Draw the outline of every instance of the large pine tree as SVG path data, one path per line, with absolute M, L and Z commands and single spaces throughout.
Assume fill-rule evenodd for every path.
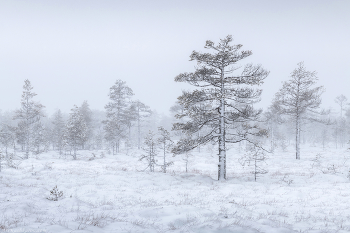
M 260 100 L 262 90 L 253 88 L 262 84 L 264 79 L 268 76 L 269 72 L 265 70 L 259 65 L 246 64 L 239 74 L 240 66 L 237 62 L 252 55 L 252 51 L 240 51 L 242 45 L 231 45 L 232 39 L 230 35 L 223 39 L 216 45 L 211 41 L 206 41 L 205 48 L 212 51 L 212 53 L 204 53 L 193 51 L 190 57 L 192 61 L 197 61 L 197 66 L 195 72 L 191 73 L 182 73 L 175 78 L 175 82 L 186 82 L 198 88 L 193 91 L 184 91 L 182 95 L 178 98 L 178 103 L 183 106 L 184 110 L 182 114 L 177 114 L 177 118 L 186 120 L 186 122 L 174 123 L 174 130 L 180 130 L 187 134 L 187 137 L 180 139 L 173 151 L 175 154 L 185 153 L 200 145 L 210 142 L 216 142 L 219 150 L 218 179 L 226 179 L 226 143 L 235 143 L 244 140 L 249 140 L 249 135 L 255 135 L 261 133 L 260 129 L 255 125 L 248 124 L 248 122 L 256 120 L 261 112 L 253 109 L 252 105 Z M 235 128 L 239 122 L 240 127 Z

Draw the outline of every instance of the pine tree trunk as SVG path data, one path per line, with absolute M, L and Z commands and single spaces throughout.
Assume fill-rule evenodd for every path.
M 255 160 L 254 163 L 255 161 L 254 168 L 255 169 L 254 172 L 255 181 L 256 183 L 257 173 L 257 161 L 255 156 Z
M 139 107 L 138 110 L 138 149 L 140 149 L 141 140 L 140 137 L 140 116 Z
M 25 154 L 26 152 L 25 157 L 27 160 L 29 157 L 29 141 L 30 143 L 29 136 L 29 125 L 27 125 L 27 133 L 26 146 L 25 151 L 26 149 Z
M 166 143 L 164 143 L 163 147 L 164 145 L 164 152 L 163 150 L 164 154 L 164 159 L 163 157 L 164 161 L 163 163 L 164 169 L 163 167 L 163 172 L 166 173 L 166 157 L 165 159 L 166 153 Z
M 299 161 L 300 157 L 300 117 L 298 113 L 297 112 L 296 123 L 296 159 L 298 159 Z
M 14 155 L 16 155 L 16 145 L 14 141 L 13 144 Z M 7 157 L 6 156 L 6 158 L 7 158 Z
M 218 180 L 222 180 L 226 179 L 226 159 L 225 140 L 225 117 L 224 119 L 225 113 L 225 102 L 224 93 L 225 89 L 224 84 L 224 70 L 222 67 L 221 74 L 221 81 L 222 79 L 221 87 L 221 91 L 220 110 L 220 124 L 219 129 L 220 133 L 219 138 L 219 156 L 218 175 Z
M 77 144 L 75 138 L 74 139 L 73 152 L 73 157 L 75 161 L 76 159 L 76 150 Z
M 275 140 L 274 137 L 274 131 L 272 125 L 271 127 L 271 152 L 274 152 L 274 148 L 275 150 L 274 146 L 275 142 L 273 141 Z
M 26 144 L 26 159 L 30 158 L 29 157 L 29 141 L 30 143 L 29 138 L 30 133 L 29 130 L 30 130 L 29 127 L 29 118 L 28 120 L 29 112 L 28 114 L 29 99 L 27 95 L 26 102 L 27 106 L 26 111 L 26 128 L 27 132 L 25 133 L 27 133 Z

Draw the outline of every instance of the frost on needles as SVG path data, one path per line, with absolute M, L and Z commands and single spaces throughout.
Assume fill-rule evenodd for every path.
M 259 102 L 262 90 L 255 87 L 261 85 L 269 73 L 259 65 L 247 64 L 243 67 L 237 63 L 253 54 L 250 50 L 241 51 L 242 44 L 235 45 L 231 45 L 232 40 L 232 36 L 229 35 L 217 44 L 211 41 L 206 41 L 205 48 L 212 52 L 204 53 L 193 51 L 189 60 L 197 62 L 196 70 L 191 73 L 182 73 L 175 77 L 175 82 L 186 82 L 196 87 L 194 91 L 183 91 L 183 93 L 178 99 L 178 103 L 183 107 L 184 111 L 176 116 L 176 117 L 185 121 L 173 124 L 173 129 L 181 131 L 186 134 L 186 137 L 180 139 L 173 151 L 176 154 L 180 154 L 185 153 L 201 145 L 209 142 L 213 142 L 217 143 L 219 152 L 218 175 L 218 180 L 226 179 L 226 143 L 236 143 L 244 140 L 250 142 L 254 143 L 253 136 L 265 135 L 267 131 L 260 129 L 256 123 L 262 111 L 253 109 L 253 104 Z

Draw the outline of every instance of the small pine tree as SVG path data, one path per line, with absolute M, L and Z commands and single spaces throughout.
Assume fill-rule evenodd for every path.
M 137 100 L 133 102 L 134 107 L 135 105 L 136 112 L 136 116 L 138 135 L 138 149 L 142 148 L 141 147 L 141 130 L 143 119 L 150 116 L 152 112 L 149 106 L 146 105 L 138 100 Z
M 256 144 L 258 145 L 249 145 L 247 152 L 244 157 L 242 157 L 240 162 L 244 167 L 247 163 L 249 167 L 251 164 L 253 168 L 253 171 L 250 173 L 254 174 L 254 180 L 256 181 L 259 174 L 266 174 L 268 171 L 261 166 L 261 163 L 265 162 L 266 164 L 265 159 L 266 161 L 267 157 L 264 150 L 262 149 L 260 145 Z
M 44 106 L 32 100 L 36 94 L 32 91 L 33 87 L 32 87 L 30 82 L 27 78 L 23 87 L 23 92 L 21 102 L 21 108 L 15 112 L 14 119 L 20 119 L 19 126 L 21 127 L 21 131 L 17 131 L 22 133 L 21 137 L 23 138 L 23 142 L 25 147 L 25 158 L 28 159 L 32 141 L 33 129 L 32 129 L 34 124 L 40 121 L 40 118 L 44 116 L 42 110 Z
M 39 154 L 46 150 L 45 149 L 47 142 L 46 133 L 46 129 L 40 121 L 33 126 L 33 128 L 32 151 L 35 154 Z M 42 147 L 44 148 L 41 148 Z
M 70 117 L 66 126 L 66 130 L 64 136 L 64 138 L 65 144 L 69 145 L 71 149 L 73 149 L 73 158 L 75 161 L 76 157 L 76 153 L 78 149 L 78 146 L 83 144 L 82 143 L 86 140 L 87 127 L 83 116 L 80 112 L 79 108 L 75 105 L 70 114 Z
M 170 137 L 170 133 L 162 127 L 159 127 L 158 129 L 160 136 L 158 139 L 158 143 L 160 144 L 161 148 L 163 151 L 163 164 L 161 165 L 162 169 L 163 172 L 166 173 L 166 168 L 174 163 L 172 162 L 166 162 L 166 153 L 170 152 L 174 143 L 173 142 Z
M 146 135 L 144 142 L 144 147 L 142 148 L 146 153 L 145 155 L 141 155 L 143 156 L 138 160 L 142 161 L 140 160 L 146 159 L 148 163 L 148 166 L 144 169 L 145 171 L 148 167 L 150 170 L 150 172 L 154 172 L 154 168 L 157 162 L 155 158 L 158 153 L 157 146 L 158 148 L 158 143 L 154 133 L 151 131 L 149 131 L 148 135 Z
M 335 100 L 335 101 L 340 107 L 340 117 L 344 116 L 343 115 L 343 113 L 342 115 L 345 106 L 347 105 L 347 101 L 348 101 L 347 97 L 342 94 L 338 96 L 337 96 Z
M 193 157 L 193 155 L 189 152 L 191 151 L 188 151 L 183 154 L 182 155 L 182 159 L 185 163 L 185 168 L 187 174 L 188 171 L 188 166 L 191 161 L 191 157 Z
M 63 196 L 63 191 L 59 191 L 57 187 L 57 185 L 50 191 L 50 195 L 47 199 L 49 200 L 56 201 Z
M 92 117 L 92 112 L 87 101 L 85 100 L 79 109 L 83 117 L 87 128 L 85 140 L 83 141 L 82 142 L 82 149 L 88 149 L 86 144 L 87 144 L 89 140 L 91 140 L 93 136 Z
M 54 114 L 52 122 L 53 126 L 54 124 L 52 131 L 52 140 L 54 147 L 59 150 L 59 154 L 61 155 L 62 154 L 63 144 L 64 133 L 65 125 L 62 114 L 60 110 L 59 110 Z
M 4 152 L 7 158 L 8 152 L 8 148 L 13 145 L 14 145 L 16 137 L 15 132 L 16 128 L 6 124 L 4 124 L 1 129 L 0 132 L 0 142 L 5 148 L 5 152 Z

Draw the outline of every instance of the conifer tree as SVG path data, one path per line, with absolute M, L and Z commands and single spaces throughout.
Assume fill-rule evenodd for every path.
M 85 100 L 80 107 L 80 112 L 83 116 L 84 120 L 86 124 L 87 129 L 85 141 L 82 142 L 82 149 L 86 149 L 86 143 L 90 140 L 91 140 L 93 136 L 92 119 L 92 112 L 87 101 Z
M 261 90 L 253 87 L 261 85 L 269 73 L 259 65 L 248 64 L 239 72 L 240 67 L 237 63 L 241 60 L 252 55 L 252 51 L 240 51 L 242 45 L 231 45 L 232 40 L 232 36 L 227 36 L 216 45 L 211 41 L 206 42 L 205 48 L 211 50 L 213 53 L 204 53 L 193 51 L 190 57 L 191 61 L 197 61 L 196 71 L 192 73 L 182 73 L 175 78 L 175 82 L 186 82 L 198 88 L 193 91 L 183 91 L 183 93 L 178 99 L 178 103 L 183 106 L 184 110 L 183 114 L 176 114 L 178 119 L 183 119 L 187 122 L 181 123 L 174 123 L 173 130 L 179 130 L 187 134 L 187 137 L 180 139 L 173 151 L 176 154 L 185 153 L 203 144 L 210 142 L 217 142 L 219 151 L 218 180 L 226 179 L 226 143 L 235 143 L 244 140 L 250 141 L 248 135 L 267 133 L 260 130 L 258 126 L 248 123 L 258 119 L 261 111 L 253 109 L 252 105 L 260 100 Z M 205 129 L 205 133 L 199 133 Z M 235 128 L 238 124 L 240 128 Z
M 42 110 L 44 107 L 43 105 L 33 100 L 33 97 L 37 95 L 32 91 L 33 87 L 32 87 L 30 82 L 27 78 L 23 87 L 23 92 L 21 102 L 21 109 L 16 110 L 15 114 L 14 119 L 20 119 L 19 126 L 21 127 L 21 131 L 17 131 L 22 133 L 23 131 L 24 135 L 20 135 L 25 139 L 23 141 L 25 149 L 25 158 L 28 159 L 32 141 L 33 129 L 34 124 L 40 121 L 40 118 L 44 116 Z
M 150 169 L 150 172 L 154 172 L 154 170 L 156 163 L 157 162 L 155 157 L 157 156 L 158 152 L 158 143 L 156 137 L 156 135 L 151 131 L 149 131 L 144 140 L 144 147 L 142 148 L 145 152 L 147 154 L 142 155 L 140 159 L 139 160 L 147 159 L 148 165 L 145 170 L 148 168 Z
M 134 125 L 134 123 L 137 118 L 137 112 L 135 104 L 131 102 L 127 108 L 126 109 L 126 114 L 127 118 L 125 120 L 125 124 L 127 128 L 127 132 L 126 143 L 127 151 L 132 147 L 131 130 L 131 129 Z
M 136 109 L 136 116 L 138 135 L 138 149 L 142 148 L 141 147 L 141 131 L 142 123 L 144 119 L 144 118 L 149 117 L 152 112 L 149 106 L 145 105 L 145 104 L 138 100 L 137 100 L 133 102 L 133 103 Z
M 71 111 L 69 119 L 66 125 L 66 129 L 64 135 L 64 141 L 66 145 L 70 146 L 70 147 L 73 151 L 73 155 L 72 155 L 74 160 L 77 158 L 76 153 L 79 147 L 86 139 L 87 129 L 84 117 L 83 116 L 80 112 L 80 109 L 76 106 L 74 106 L 74 107 Z
M 5 148 L 5 152 L 6 159 L 8 156 L 8 148 L 13 147 L 14 147 L 15 143 L 16 136 L 15 132 L 16 128 L 7 124 L 3 124 L 0 130 L 0 142 Z
M 25 121 L 19 121 L 17 127 L 15 129 L 16 139 L 17 145 L 18 143 L 21 147 L 21 150 L 22 152 L 25 151 L 26 139 L 26 126 L 24 122 Z
M 128 108 L 130 104 L 130 98 L 134 95 L 132 89 L 125 85 L 127 84 L 121 80 L 117 80 L 115 84 L 111 87 L 109 95 L 110 101 L 105 107 L 106 111 L 106 120 L 102 122 L 106 125 L 104 128 L 106 132 L 106 140 L 110 141 L 115 146 L 117 154 L 119 152 L 120 140 L 126 137 L 127 129 L 127 123 L 129 118 L 128 113 Z
M 283 87 L 275 94 L 274 104 L 278 106 L 280 113 L 287 115 L 291 117 L 294 123 L 295 127 L 295 131 L 296 159 L 300 159 L 300 142 L 301 120 L 315 120 L 317 119 L 311 115 L 318 114 L 317 110 L 321 103 L 321 95 L 324 91 L 323 86 L 313 87 L 318 79 L 315 71 L 311 72 L 306 70 L 303 62 L 300 62 L 295 70 L 291 73 L 290 80 L 283 82 Z
M 270 141 L 270 151 L 273 153 L 275 149 L 276 144 L 276 140 L 280 140 L 283 139 L 278 137 L 282 135 L 279 135 L 278 128 L 277 126 L 281 124 L 284 121 L 280 114 L 278 105 L 274 104 L 272 104 L 272 105 L 268 107 L 267 111 L 264 113 L 265 121 L 268 127 L 268 137 Z
M 46 150 L 48 142 L 47 141 L 48 137 L 47 136 L 47 131 L 46 127 L 41 123 L 43 122 L 37 122 L 33 127 L 33 135 L 32 146 L 33 146 L 32 150 L 34 154 L 39 154 Z
M 344 108 L 347 104 L 347 99 L 348 101 L 347 97 L 342 94 L 338 96 L 337 96 L 335 100 L 335 101 L 340 107 L 340 117 L 344 116 L 343 115 L 342 113 L 343 113 Z
M 173 164 L 172 162 L 167 162 L 166 159 L 166 154 L 171 151 L 173 144 L 173 142 L 170 137 L 170 133 L 162 127 L 159 127 L 158 130 L 159 134 L 158 143 L 163 151 L 163 164 L 161 165 L 162 169 L 163 172 L 166 173 L 167 167 Z
M 257 144 L 252 146 L 252 145 L 249 146 L 247 151 L 245 155 L 241 159 L 240 163 L 244 166 L 247 164 L 253 167 L 253 171 L 250 173 L 254 174 L 254 180 L 256 181 L 258 176 L 261 174 L 266 174 L 268 171 L 260 164 L 265 163 L 266 163 L 267 156 L 266 156 L 265 152 L 259 144 L 257 142 Z
M 60 155 L 62 154 L 63 144 L 63 139 L 65 127 L 65 122 L 64 122 L 62 114 L 60 110 L 59 110 L 54 114 L 52 124 L 53 124 L 52 133 L 52 140 L 54 147 L 56 147 L 58 150 Z

